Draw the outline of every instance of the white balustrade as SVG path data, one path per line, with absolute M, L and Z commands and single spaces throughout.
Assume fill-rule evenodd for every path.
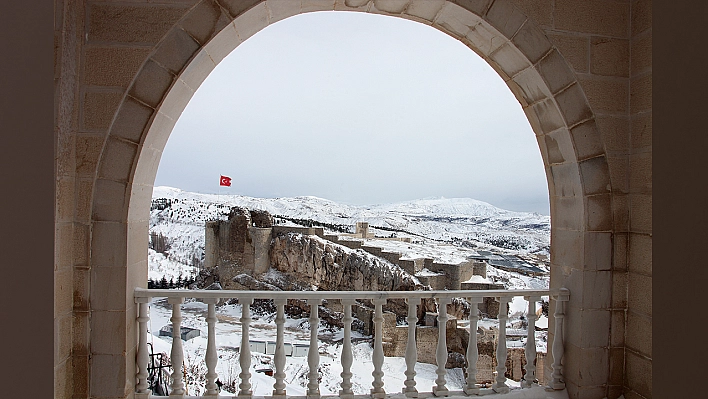
M 341 387 L 343 388 L 338 392 L 341 399 L 351 399 L 355 396 L 353 395 L 351 378 L 353 375 L 351 372 L 351 367 L 353 363 L 353 356 L 351 342 L 351 325 L 353 320 L 351 311 L 351 307 L 356 302 L 352 299 L 342 300 L 344 314 L 343 321 L 344 332 L 341 359 L 343 370 L 341 374 L 342 380 Z
M 415 364 L 418 358 L 416 344 L 417 305 L 425 298 L 434 298 L 438 304 L 438 340 L 436 350 L 437 376 L 432 391 L 433 396 L 468 395 L 481 395 L 510 392 L 505 377 L 507 356 L 506 339 L 507 305 L 514 297 L 521 296 L 529 301 L 525 372 L 521 386 L 527 388 L 535 386 L 536 377 L 535 322 L 535 305 L 543 295 L 555 299 L 555 332 L 552 348 L 553 359 L 552 374 L 548 379 L 547 391 L 565 389 L 562 373 L 564 304 L 569 300 L 569 290 L 469 290 L 447 291 L 341 291 L 331 292 L 319 291 L 275 292 L 271 291 L 151 290 L 136 288 L 134 296 L 138 307 L 137 321 L 138 337 L 136 360 L 136 398 L 149 398 L 148 369 L 149 356 L 147 343 L 148 305 L 151 298 L 167 298 L 172 307 L 172 344 L 170 356 L 172 364 L 170 396 L 184 396 L 183 365 L 184 358 L 181 335 L 181 305 L 185 298 L 199 298 L 208 305 L 207 325 L 208 331 L 205 359 L 207 371 L 204 398 L 217 397 L 216 370 L 218 359 L 215 337 L 215 307 L 219 299 L 238 298 L 242 306 L 241 325 L 242 331 L 239 361 L 241 368 L 238 397 L 249 398 L 253 396 L 251 381 L 251 353 L 249 345 L 250 309 L 254 299 L 273 299 L 277 310 L 275 322 L 277 333 L 274 361 L 275 369 L 273 391 L 273 398 L 286 399 L 284 332 L 285 317 L 284 310 L 287 299 L 306 300 L 310 308 L 310 346 L 307 359 L 309 368 L 307 390 L 307 398 L 314 399 L 321 398 L 318 379 L 320 359 L 317 332 L 319 323 L 318 308 L 324 299 L 339 299 L 343 306 L 344 337 L 341 360 L 342 365 L 340 398 L 353 399 L 351 366 L 353 362 L 351 339 L 352 307 L 357 299 L 373 301 L 374 307 L 374 344 L 372 360 L 374 368 L 371 398 L 383 398 L 387 396 L 383 386 L 383 307 L 388 299 L 405 299 L 408 304 L 408 335 L 405 356 L 406 367 L 402 393 L 411 398 L 417 397 Z M 450 392 L 447 386 L 445 365 L 448 357 L 446 337 L 447 307 L 453 298 L 466 298 L 470 305 L 469 338 L 466 354 L 467 376 L 463 392 Z M 486 296 L 499 300 L 499 331 L 496 355 L 497 364 L 495 381 L 491 389 L 481 388 L 476 384 L 478 352 L 477 347 L 478 305 Z
M 184 302 L 184 298 L 178 297 L 168 298 L 168 303 L 172 305 L 172 316 L 170 320 L 172 324 L 172 342 L 170 358 L 171 358 L 173 371 L 171 375 L 172 383 L 170 387 L 171 396 L 179 396 L 185 394 L 182 370 L 183 362 L 183 352 L 181 334 L 181 323 L 182 319 L 181 314 L 181 309 L 180 305 Z
M 319 373 L 318 371 L 320 358 L 319 353 L 317 336 L 319 324 L 318 310 L 318 306 L 322 303 L 322 299 L 316 298 L 307 300 L 310 307 L 310 346 L 308 352 L 308 364 L 309 368 L 307 390 L 307 399 L 314 399 L 320 397 L 319 382 Z
M 251 376 L 250 372 L 251 356 L 249 341 L 249 329 L 251 320 L 250 313 L 250 306 L 253 302 L 253 298 L 239 298 L 239 301 L 242 305 L 242 316 L 240 319 L 242 331 L 242 341 L 239 353 L 239 361 L 241 369 L 239 376 L 241 380 L 238 396 L 248 398 L 252 396 L 252 393 L 250 380 Z
M 470 307 L 469 324 L 469 333 L 468 346 L 466 355 L 467 365 L 467 374 L 466 385 L 464 388 L 464 392 L 469 395 L 476 395 L 480 393 L 480 388 L 478 388 L 476 383 L 477 373 L 478 350 L 477 341 L 477 325 L 479 317 L 479 311 L 478 306 L 482 301 L 483 298 L 467 298 Z
M 277 309 L 276 322 L 277 333 L 276 342 L 276 348 L 274 358 L 274 362 L 276 367 L 276 371 L 274 375 L 276 381 L 274 385 L 273 397 L 285 397 L 286 393 L 284 380 L 286 375 L 284 371 L 285 365 L 284 333 L 284 326 L 285 320 L 284 307 L 287 300 L 283 298 L 279 298 L 274 301 Z
M 446 333 L 447 322 L 448 318 L 447 313 L 447 304 L 451 303 L 451 298 L 443 298 L 438 299 L 438 316 L 437 320 L 438 324 L 438 342 L 436 350 L 436 358 L 437 368 L 436 373 L 438 377 L 435 381 L 436 385 L 432 389 L 434 395 L 439 397 L 442 396 L 449 396 L 449 391 L 446 385 L 446 371 L 445 366 L 447 362 L 448 354 L 447 350 Z
M 407 300 L 408 306 L 408 314 L 407 318 L 408 326 L 408 330 L 407 345 L 405 355 L 406 366 L 407 366 L 405 373 L 406 379 L 404 383 L 405 387 L 402 391 L 407 397 L 416 398 L 418 397 L 418 392 L 415 387 L 416 383 L 415 378 L 415 365 L 417 361 L 417 351 L 415 335 L 416 329 L 416 324 L 418 320 L 417 315 L 417 303 L 421 301 L 409 297 Z

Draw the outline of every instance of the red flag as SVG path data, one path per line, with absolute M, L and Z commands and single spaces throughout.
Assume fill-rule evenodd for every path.
M 231 186 L 231 178 L 226 176 L 221 175 L 220 178 L 220 186 Z

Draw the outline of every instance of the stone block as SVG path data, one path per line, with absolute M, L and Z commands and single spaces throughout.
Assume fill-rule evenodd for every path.
M 556 264 L 579 269 L 582 264 L 582 247 L 583 249 L 582 234 L 578 231 L 568 230 L 552 229 L 551 234 L 551 252 L 552 258 Z M 571 297 L 575 296 L 571 292 Z
M 575 75 L 568 65 L 566 61 L 557 50 L 554 49 L 547 54 L 538 64 L 537 68 L 544 81 L 546 82 L 551 93 L 555 94 L 567 87 L 575 80 Z
M 567 34 L 557 33 L 548 33 L 547 36 L 555 46 L 563 58 L 568 62 L 575 72 L 584 73 L 589 71 L 589 37 Z
M 56 199 L 56 214 L 55 218 L 56 222 L 70 222 L 73 218 L 73 214 L 74 208 L 73 204 L 75 188 L 75 181 L 73 177 L 62 177 L 57 180 L 55 197 Z
M 624 310 L 612 310 L 611 313 L 611 324 L 610 347 L 624 349 L 625 341 L 625 323 L 626 323 Z
M 75 268 L 73 272 L 73 309 L 76 310 L 89 311 L 90 289 L 90 273 L 88 268 Z
M 612 199 L 613 222 L 616 232 L 628 232 L 629 230 L 630 211 L 629 204 L 629 195 L 614 195 Z
M 287 18 L 301 13 L 301 5 L 300 3 L 287 0 L 266 0 L 266 7 L 268 11 L 268 17 L 271 24 Z
M 541 77 L 536 69 L 529 67 L 514 76 L 512 81 L 508 81 L 507 84 L 511 82 L 515 83 L 520 90 L 520 93 L 515 93 L 518 99 L 519 94 L 528 105 L 542 100 L 551 97 L 551 93 L 546 84 Z
M 553 15 L 555 28 L 559 30 L 581 32 L 614 37 L 627 38 L 629 33 L 629 19 L 630 7 L 629 2 L 621 2 L 617 1 L 609 2 L 601 0 L 563 0 L 565 1 L 555 3 Z
M 611 307 L 614 309 L 627 309 L 627 280 L 628 276 L 626 272 L 622 271 L 614 271 L 612 274 L 612 292 Z
M 528 59 L 532 64 L 536 64 L 539 60 L 551 50 L 552 45 L 542 30 L 531 20 L 527 20 L 512 39 L 512 41 L 517 47 Z
M 582 197 L 553 197 L 554 207 L 554 227 L 559 229 L 568 230 L 574 230 L 579 231 L 582 227 L 582 222 L 583 202 Z
M 625 77 L 629 77 L 630 53 L 629 40 L 604 37 L 592 37 L 590 51 L 590 73 L 598 75 Z
M 621 386 L 623 384 L 624 372 L 624 348 L 609 348 L 609 373 L 608 384 L 617 386 Z
M 630 199 L 632 206 L 630 213 L 630 227 L 632 232 L 652 234 L 652 195 L 636 194 L 630 194 Z
M 73 305 L 72 295 L 73 291 L 73 272 L 70 270 L 63 270 L 54 272 L 54 317 L 57 318 L 68 314 L 72 311 Z
M 613 249 L 612 234 L 608 232 L 585 232 L 584 255 L 584 262 L 585 270 L 604 271 L 612 269 L 612 253 Z
M 179 53 L 172 56 L 177 63 L 181 59 L 186 61 L 199 47 L 199 45 L 204 45 L 227 25 L 231 22 L 232 17 L 223 10 L 218 2 L 211 0 L 206 0 L 201 2 L 191 9 L 189 13 L 179 22 L 179 26 L 191 37 L 198 42 L 197 46 L 185 39 L 178 39 L 182 48 Z M 172 33 L 171 31 L 163 42 L 169 38 Z M 181 65 L 187 63 L 182 60 Z M 181 29 L 172 29 L 173 32 Z M 159 48 L 158 53 L 163 52 Z M 188 58 L 183 58 L 188 55 Z
M 571 128 L 571 134 L 577 157 L 579 161 L 585 160 L 591 158 L 597 157 L 604 154 L 604 149 L 601 141 L 601 137 L 595 121 L 592 119 Z
M 234 18 L 262 2 L 262 0 L 219 0 L 219 2 L 229 13 Z M 269 2 L 269 4 L 272 0 L 267 1 Z
M 239 37 L 233 22 L 225 27 L 209 42 L 203 48 L 216 65 L 217 65 L 240 44 L 243 42 Z
M 629 85 L 626 79 L 597 77 L 578 78 L 580 83 L 591 107 L 593 111 L 599 114 L 608 113 L 613 114 L 626 113 L 628 109 L 627 98 L 629 91 Z
M 507 1 L 495 1 L 488 10 L 485 19 L 495 28 L 507 38 L 512 38 L 528 18 L 512 3 Z
M 587 196 L 585 201 L 586 229 L 589 231 L 610 231 L 612 228 L 612 219 L 611 194 L 597 194 L 593 195 Z
M 409 0 L 374 0 L 371 4 L 370 13 L 382 14 L 391 15 L 398 15 L 403 13 L 407 7 Z
M 590 195 L 608 193 L 611 191 L 609 170 L 605 156 L 598 156 L 593 158 L 587 159 L 579 163 L 579 168 L 583 186 L 583 192 L 585 196 Z M 608 210 L 612 209 L 608 205 Z
M 647 74 L 631 78 L 630 86 L 630 111 L 632 114 L 645 111 L 648 111 L 652 109 L 652 73 Z
M 636 114 L 631 117 L 631 146 L 633 149 L 644 148 L 651 148 L 652 144 L 652 112 L 645 112 L 647 113 Z
M 516 7 L 531 20 L 537 24 L 546 27 L 550 27 L 554 24 L 552 20 L 553 14 L 553 8 L 554 0 L 514 0 L 513 2 Z
M 95 136 L 77 135 L 76 140 L 76 171 L 77 175 L 91 176 L 95 174 L 96 168 L 105 138 L 102 136 Z
M 126 300 L 126 276 L 127 270 L 123 267 L 96 267 L 91 270 L 91 284 L 90 288 L 91 292 L 90 298 L 92 310 L 109 311 L 119 311 L 125 308 Z
M 65 314 L 54 319 L 55 344 L 54 345 L 54 364 L 65 362 L 70 358 L 72 346 L 71 344 L 72 330 L 72 318 L 71 314 Z
M 333 11 L 335 6 L 336 0 L 301 0 L 303 13 L 311 12 L 326 11 Z M 390 0 L 387 2 L 399 2 L 399 0 Z
M 120 355 L 125 353 L 126 349 L 127 326 L 126 325 L 126 315 L 125 311 L 91 311 L 91 349 L 93 357 L 100 355 Z
M 129 91 L 130 95 L 153 108 L 157 107 L 175 79 L 174 75 L 151 59 L 149 59 L 143 66 L 131 87 Z
M 647 152 L 645 153 L 639 153 L 630 155 L 630 165 L 631 169 L 630 178 L 630 192 L 651 195 L 652 193 L 652 152 Z
M 75 356 L 89 356 L 90 352 L 89 347 L 90 325 L 89 311 L 74 311 L 72 317 L 72 354 Z
M 91 250 L 91 264 L 94 270 L 98 267 L 121 267 L 126 264 L 127 255 L 125 254 L 127 227 L 124 223 L 114 222 L 102 222 L 98 221 L 93 224 Z
M 481 41 L 476 39 L 480 37 L 489 35 L 498 37 L 498 33 L 493 32 L 486 28 L 482 28 L 478 33 L 476 30 L 478 25 L 483 21 L 478 15 L 474 14 L 455 4 L 447 2 L 440 11 L 434 21 L 433 26 L 457 38 L 463 38 L 471 34 L 469 38 L 473 45 L 479 49 L 483 54 L 487 55 L 503 43 L 502 39 L 483 47 L 478 47 Z
M 106 131 L 110 126 L 124 93 L 120 91 L 86 91 L 83 95 L 80 130 L 89 130 Z
M 648 276 L 652 276 L 652 236 L 645 234 L 641 234 L 629 233 L 629 249 L 628 268 L 630 272 L 637 273 Z
M 178 27 L 174 27 L 161 42 L 151 58 L 174 75 L 178 75 L 189 61 L 200 48 L 200 44 L 188 33 Z
M 652 0 L 635 0 L 632 2 L 631 13 L 631 35 L 633 36 L 646 30 L 651 28 L 652 24 Z
M 130 174 L 133 168 L 133 163 L 137 154 L 138 148 L 137 144 L 110 137 L 107 141 L 99 167 L 99 178 L 102 178 L 117 181 L 126 181 L 130 180 Z
M 416 17 L 425 21 L 429 21 L 431 23 L 442 8 L 445 4 L 445 0 L 412 0 L 409 4 L 405 11 L 405 13 L 411 16 Z
M 88 225 L 78 223 L 74 223 L 73 228 L 72 240 L 73 244 L 71 254 L 72 264 L 79 266 L 88 265 L 89 259 L 90 237 L 90 233 Z
M 631 312 L 635 312 L 641 315 L 652 316 L 652 278 L 650 277 L 630 272 L 628 275 L 628 310 Z
M 601 310 L 610 308 L 612 295 L 612 272 L 608 271 L 585 271 L 583 277 L 583 299 L 582 303 L 583 309 L 597 309 Z M 609 335 L 609 315 L 607 315 L 606 335 Z
M 186 14 L 190 6 L 183 4 L 134 4 L 91 3 L 88 7 L 88 19 L 87 33 L 88 43 L 108 43 L 155 44 L 169 31 L 176 22 Z
M 89 387 L 89 356 L 85 355 L 80 356 L 72 356 L 72 361 L 73 392 L 74 397 L 88 397 Z
M 651 360 L 636 354 L 629 350 L 625 352 L 625 386 L 626 386 L 647 398 L 651 398 L 652 388 L 652 364 Z
M 582 348 L 603 347 L 607 347 L 609 342 L 611 315 L 609 310 L 582 310 L 572 315 L 573 321 L 566 324 L 565 337 L 568 341 L 576 344 Z
M 585 96 L 583 89 L 578 83 L 575 83 L 554 96 L 566 124 L 569 128 L 578 123 L 586 120 L 592 117 L 592 112 Z
M 126 139 L 135 143 L 139 143 L 143 135 L 144 131 L 151 119 L 153 114 L 153 109 L 131 97 L 127 96 L 121 105 L 110 133 L 112 136 Z
M 616 230 L 613 234 L 613 242 L 614 246 L 613 255 L 613 270 L 618 271 L 627 271 L 628 241 L 628 233 L 618 233 Z
M 493 0 L 452 0 L 452 2 L 458 4 L 466 10 L 470 11 L 475 14 L 480 16 L 485 14 Z
M 77 182 L 77 189 L 75 217 L 77 222 L 89 223 L 91 215 L 91 207 L 93 183 L 93 179 L 79 179 Z
M 366 12 L 369 7 L 369 0 L 335 0 L 335 10 L 340 11 L 355 11 Z M 287 0 L 280 0 L 283 1 L 289 1 Z M 420 1 L 426 1 L 422 0 Z
M 175 119 L 168 116 L 162 112 L 157 112 L 152 120 L 148 131 L 143 141 L 143 149 L 142 153 L 144 153 L 146 148 L 153 149 L 160 153 L 161 153 L 165 146 L 172 130 L 176 123 Z M 134 180 L 140 184 L 148 183 L 151 184 L 155 181 L 148 181 Z M 142 161 L 142 154 L 138 162 Z
M 234 20 L 233 24 L 235 27 L 241 42 L 246 40 L 265 27 L 269 25 L 268 12 L 265 2 L 261 2 L 248 10 Z
M 87 85 L 98 86 L 105 86 L 127 88 L 142 64 L 152 50 L 148 48 L 122 47 L 91 47 L 85 49 L 84 58 L 84 66 L 83 83 Z
M 580 177 L 580 173 L 578 165 L 574 163 L 566 163 L 564 164 L 551 165 L 550 167 L 555 189 L 555 196 L 569 197 L 580 196 L 582 195 L 582 189 Z
M 74 224 L 70 222 L 62 222 L 55 224 L 54 232 L 54 271 L 72 270 L 73 262 Z
M 541 132 L 545 133 L 549 133 L 558 129 L 566 126 L 563 116 L 561 114 L 557 104 L 554 100 L 549 98 L 533 105 L 532 107 L 538 121 Z
M 167 94 L 159 110 L 172 119 L 178 120 L 182 113 L 193 96 L 195 92 L 195 90 L 191 88 L 182 80 L 177 80 L 174 85 Z
M 615 194 L 629 194 L 629 157 L 625 155 L 614 156 L 612 155 L 608 155 L 607 160 L 610 175 L 611 191 Z M 616 195 L 613 199 L 613 207 L 614 205 L 614 199 Z
M 54 370 L 54 391 L 55 397 L 62 398 L 67 398 L 72 397 L 73 393 L 69 378 L 70 378 L 70 371 L 68 371 L 72 369 L 72 358 L 69 358 L 59 363 L 55 363 Z
M 94 354 L 91 358 L 90 367 L 91 371 L 90 376 L 90 395 L 93 397 L 117 398 L 125 396 L 125 386 L 128 378 L 126 374 L 126 363 L 125 354 L 118 355 L 104 354 Z M 134 379 L 134 376 L 129 377 Z
M 597 115 L 595 121 L 599 130 L 605 149 L 608 153 L 619 153 L 626 154 L 629 148 L 630 139 L 629 122 L 628 118 L 620 116 Z
M 652 33 L 650 29 L 647 33 L 632 39 L 631 46 L 631 76 L 651 71 L 652 65 Z
M 149 235 L 148 220 L 140 220 L 138 221 L 129 221 L 127 231 L 128 247 L 129 249 L 127 259 L 128 264 L 132 265 L 147 259 L 145 255 L 148 251 L 148 240 L 146 239 Z M 149 214 L 149 206 L 145 214 Z
M 511 77 L 524 70 L 532 66 L 524 54 L 520 52 L 517 48 L 508 42 L 498 48 L 490 54 L 490 58 L 502 69 L 507 76 Z M 536 79 L 540 81 L 540 76 L 536 75 Z M 532 86 L 537 87 L 538 83 Z
M 647 357 L 652 357 L 652 321 L 651 317 L 642 316 L 630 311 L 627 314 L 626 337 L 626 346 L 631 349 Z

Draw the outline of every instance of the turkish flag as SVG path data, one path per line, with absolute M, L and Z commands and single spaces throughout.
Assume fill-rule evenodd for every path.
M 220 186 L 231 186 L 231 178 L 226 176 L 221 175 L 220 178 Z

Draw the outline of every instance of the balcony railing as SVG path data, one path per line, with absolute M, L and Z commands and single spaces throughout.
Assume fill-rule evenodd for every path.
M 165 298 L 172 307 L 172 344 L 170 356 L 172 365 L 170 396 L 181 396 L 185 394 L 185 385 L 182 372 L 184 358 L 181 335 L 181 305 L 186 298 L 195 298 L 208 305 L 207 323 L 208 331 L 205 361 L 207 371 L 204 398 L 218 396 L 216 367 L 218 359 L 215 336 L 216 313 L 215 307 L 219 300 L 237 298 L 242 307 L 242 332 L 239 359 L 241 370 L 238 397 L 249 398 L 253 396 L 250 371 L 251 355 L 249 344 L 250 307 L 255 299 L 273 299 L 278 313 L 275 319 L 277 335 L 274 357 L 275 371 L 272 397 L 285 399 L 287 395 L 284 372 L 286 359 L 284 340 L 285 306 L 288 299 L 306 300 L 310 308 L 310 327 L 319 325 L 318 306 L 325 300 L 340 300 L 343 307 L 344 334 L 341 361 L 342 368 L 339 398 L 353 398 L 351 369 L 353 357 L 351 342 L 352 306 L 358 300 L 370 300 L 374 305 L 373 381 L 370 398 L 384 398 L 387 394 L 383 386 L 383 305 L 390 299 L 406 299 L 408 306 L 408 337 L 405 355 L 406 377 L 403 387 L 391 387 L 410 397 L 487 395 L 493 393 L 508 393 L 510 389 L 505 376 L 507 355 L 506 336 L 507 305 L 515 297 L 522 297 L 529 301 L 527 339 L 525 350 L 526 368 L 521 384 L 521 388 L 537 388 L 535 359 L 536 355 L 535 339 L 536 303 L 544 296 L 550 296 L 558 302 L 554 312 L 555 332 L 551 348 L 553 357 L 552 374 L 547 379 L 546 390 L 563 390 L 565 386 L 562 375 L 564 303 L 569 299 L 569 290 L 467 290 L 445 291 L 295 291 L 165 290 L 136 288 L 134 294 L 138 309 L 137 321 L 139 334 L 136 369 L 137 373 L 136 398 L 148 398 L 152 395 L 148 387 L 148 304 L 151 298 Z M 450 391 L 447 386 L 445 365 L 448 357 L 446 337 L 447 305 L 455 298 L 465 298 L 474 310 L 485 297 L 494 297 L 499 303 L 499 327 L 496 354 L 497 365 L 495 381 L 490 388 L 481 388 L 476 384 L 478 354 L 477 343 L 478 316 L 475 311 L 470 313 L 468 348 L 466 352 L 466 384 L 462 392 Z M 436 351 L 437 377 L 431 393 L 417 392 L 414 367 L 417 361 L 416 337 L 417 307 L 421 299 L 433 298 L 439 306 L 438 323 L 439 332 Z M 308 372 L 307 399 L 313 399 L 321 397 L 318 380 L 319 352 L 311 349 L 308 353 Z M 310 330 L 310 348 L 317 348 L 318 342 L 316 326 Z

